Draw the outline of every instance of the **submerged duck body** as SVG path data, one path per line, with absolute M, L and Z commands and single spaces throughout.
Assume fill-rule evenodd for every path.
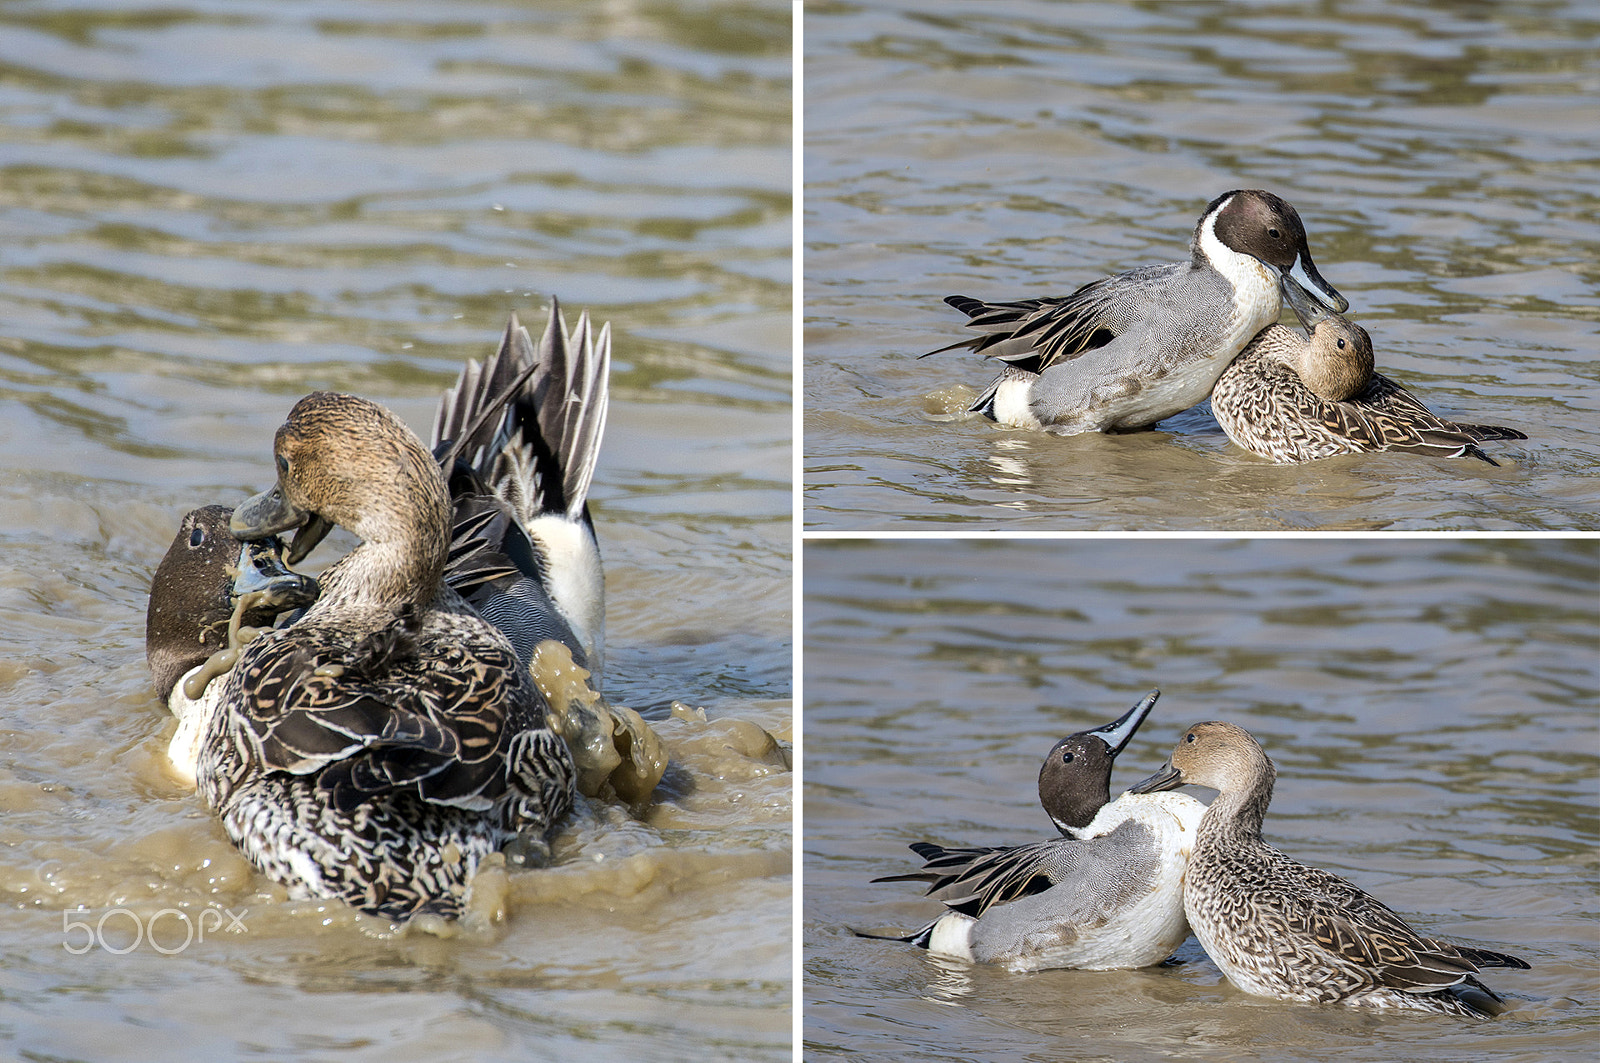
M 240 646 L 274 624 L 281 613 L 311 605 L 320 591 L 315 579 L 289 570 L 283 559 L 284 544 L 275 536 L 243 544 L 228 532 L 232 509 L 214 504 L 187 513 L 153 580 L 147 612 L 146 637 L 147 657 L 156 691 L 179 722 L 169 746 L 169 758 L 176 773 L 193 785 L 204 728 L 217 710 L 222 684 L 210 681 L 234 666 Z
M 1211 400 L 1213 414 L 1234 444 L 1277 463 L 1298 463 L 1344 454 L 1394 450 L 1456 457 L 1467 456 L 1498 465 L 1476 445 L 1486 440 L 1525 439 L 1523 432 L 1504 427 L 1456 423 L 1439 418 L 1402 386 L 1375 371 L 1370 337 L 1362 327 L 1336 314 L 1317 317 L 1308 335 L 1276 323 L 1265 328 L 1218 378 Z
M 920 842 L 911 847 L 925 862 L 921 871 L 874 881 L 924 881 L 949 910 L 917 932 L 900 938 L 937 954 L 1024 971 L 1051 968 L 1112 969 L 1146 966 L 1164 961 L 1188 936 L 1181 886 L 1189 850 L 1205 806 L 1185 794 L 1124 795 L 1109 803 L 1109 781 L 1113 762 L 1150 711 L 1160 693 L 1154 691 L 1122 718 L 1108 726 L 1067 736 L 1052 749 L 1040 770 L 1040 800 L 1063 837 L 1016 847 L 951 848 Z
M 379 405 L 346 394 L 316 393 L 297 402 L 274 441 L 279 485 L 236 509 L 230 528 L 238 538 L 253 539 L 300 527 L 289 560 L 299 560 L 334 523 L 353 531 L 363 542 L 321 575 L 321 597 L 292 625 L 267 632 L 247 648 L 226 678 L 198 760 L 198 787 L 242 852 L 297 897 L 335 897 L 365 911 L 401 920 L 423 912 L 457 916 L 477 863 L 517 833 L 539 841 L 572 805 L 573 765 L 564 743 L 546 725 L 543 702 L 505 635 L 478 615 L 444 579 L 451 529 L 451 504 L 439 466 L 405 425 Z
M 1277 771 L 1251 734 L 1231 724 L 1212 722 L 1192 726 L 1176 746 L 1166 766 L 1131 792 L 1148 793 L 1191 783 L 1220 791 L 1201 821 L 1183 889 L 1184 908 L 1195 935 L 1230 982 L 1245 992 L 1284 1000 L 1420 1010 L 1477 1018 L 1499 1013 L 1504 1002 L 1474 976 L 1481 967 L 1529 967 L 1516 957 L 1430 938 L 1415 931 L 1387 906 L 1338 876 L 1296 861 L 1262 841 L 1261 826 Z
M 1238 190 L 1212 200 L 1197 224 L 1188 262 L 1146 266 L 1088 283 L 1069 296 L 994 303 L 955 295 L 945 301 L 969 316 L 968 326 L 983 334 L 941 349 L 967 348 L 1007 363 L 1004 371 L 970 408 L 1003 425 L 1068 434 L 1130 430 L 1149 426 L 1205 400 L 1223 369 L 1262 328 L 1278 320 L 1285 295 L 1298 312 L 1313 302 L 1339 312 L 1349 305 L 1317 272 L 1300 218 L 1291 204 L 1264 190 Z

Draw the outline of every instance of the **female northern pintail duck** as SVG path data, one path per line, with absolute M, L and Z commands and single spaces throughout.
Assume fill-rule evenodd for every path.
M 454 523 L 445 579 L 511 641 L 525 667 L 537 643 L 552 638 L 564 644 L 597 691 L 603 659 L 604 598 L 598 546 L 586 501 L 604 430 L 609 399 L 610 325 L 594 330 L 585 311 L 570 334 L 554 298 L 546 328 L 537 346 L 513 313 L 495 355 L 482 366 L 471 360 L 442 398 L 434 423 L 435 456 L 449 469 Z M 168 751 L 175 772 L 194 783 L 201 728 L 215 713 L 222 684 L 213 682 L 237 661 L 240 637 L 316 600 L 316 580 L 287 569 L 277 537 L 242 544 L 228 532 L 231 509 L 211 505 L 187 515 L 152 581 L 146 631 L 147 654 L 157 692 L 180 722 Z M 300 531 L 298 561 L 327 527 Z
M 1108 969 L 1146 966 L 1164 961 L 1190 934 L 1183 912 L 1181 885 L 1189 849 L 1206 806 L 1185 794 L 1123 795 L 1109 804 L 1109 781 L 1114 761 L 1153 707 L 1160 691 L 1153 691 L 1123 717 L 1104 727 L 1069 735 L 1054 746 L 1039 771 L 1039 800 L 1064 837 L 1017 847 L 949 848 L 922 842 L 910 846 L 925 862 L 922 871 L 873 881 L 925 881 L 950 910 L 916 933 L 898 938 L 944 956 L 1002 965 L 1018 971 L 1052 968 Z
M 174 769 L 192 784 L 209 707 L 203 704 L 211 679 L 231 668 L 237 660 L 240 644 L 253 638 L 257 629 L 271 627 L 281 613 L 307 606 L 316 600 L 319 588 L 314 578 L 290 571 L 283 562 L 283 543 L 274 536 L 244 544 L 228 532 L 232 509 L 213 504 L 187 513 L 154 578 L 147 610 L 146 644 L 148 661 L 158 696 L 166 702 L 180 723 L 168 749 Z
M 1498 465 L 1475 444 L 1484 440 L 1527 439 L 1522 432 L 1503 427 L 1455 423 L 1438 418 L 1402 386 L 1375 371 L 1370 337 L 1362 327 L 1337 314 L 1313 315 L 1306 322 L 1311 334 L 1277 324 L 1270 325 L 1223 371 L 1212 394 L 1213 414 L 1233 443 L 1278 463 L 1298 463 L 1340 454 L 1395 450 L 1477 458 Z
M 1502 1000 L 1473 976 L 1481 967 L 1529 968 L 1521 959 L 1487 950 L 1448 943 L 1418 934 L 1387 907 L 1352 884 L 1328 872 L 1295 861 L 1262 841 L 1261 828 L 1277 772 L 1257 741 L 1245 730 L 1223 722 L 1195 724 L 1179 741 L 1165 767 L 1129 792 L 1148 793 L 1191 783 L 1220 791 L 1201 821 L 1183 889 L 1185 911 L 1196 936 L 1229 980 L 1247 993 L 1289 1000 L 1425 1010 L 1464 1016 L 1490 1016 L 1502 1010 Z
M 1284 297 L 1301 314 L 1315 301 L 1341 312 L 1349 303 L 1317 273 L 1300 217 L 1288 202 L 1260 189 L 1227 192 L 1210 203 L 1197 224 L 1188 262 L 1146 266 L 1091 282 L 1068 296 L 995 303 L 954 295 L 945 301 L 969 316 L 968 326 L 984 334 L 940 349 L 967 348 L 1008 363 L 1000 375 L 969 409 L 1005 425 L 1067 434 L 1129 430 L 1148 426 L 1204 401 L 1225 367 L 1262 328 L 1278 319 Z
M 544 703 L 505 635 L 481 617 L 444 579 L 451 541 L 451 502 L 440 466 L 411 431 L 386 408 L 354 396 L 316 392 L 299 401 L 274 439 L 278 485 L 235 509 L 230 530 L 239 539 L 255 539 L 299 528 L 288 560 L 299 561 L 334 524 L 347 528 L 363 541 L 320 576 L 321 595 L 302 617 L 253 641 L 227 676 L 198 761 L 198 786 L 244 854 L 297 897 L 335 897 L 363 910 L 399 920 L 423 913 L 459 915 L 470 878 L 483 858 L 517 834 L 539 841 L 571 808 L 575 768 L 566 746 L 547 726 Z

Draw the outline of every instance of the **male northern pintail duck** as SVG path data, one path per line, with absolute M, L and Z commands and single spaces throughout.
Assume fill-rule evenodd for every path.
M 1160 691 L 1154 691 L 1113 724 L 1067 736 L 1053 747 L 1039 771 L 1039 800 L 1064 837 L 1017 847 L 949 848 L 922 842 L 910 846 L 925 862 L 922 871 L 873 881 L 925 881 L 950 910 L 916 933 L 898 938 L 944 956 L 1002 965 L 1018 971 L 1052 968 L 1110 969 L 1146 966 L 1164 961 L 1190 934 L 1183 912 L 1181 885 L 1188 853 L 1205 806 L 1185 794 L 1123 795 L 1109 804 L 1109 781 L 1114 761 L 1153 707 Z
M 1222 373 L 1211 396 L 1212 412 L 1233 443 L 1275 462 L 1296 463 L 1342 454 L 1393 450 L 1472 457 L 1498 465 L 1475 444 L 1487 440 L 1527 438 L 1522 432 L 1504 427 L 1456 423 L 1441 419 L 1399 384 L 1375 371 L 1370 337 L 1362 327 L 1337 314 L 1312 314 L 1307 321 L 1310 335 L 1276 323 L 1266 327 Z
M 1262 328 L 1278 319 L 1285 296 L 1300 314 L 1314 301 L 1341 312 L 1349 303 L 1320 276 L 1311 257 L 1303 224 L 1292 205 L 1262 190 L 1236 190 L 1211 201 L 1195 228 L 1190 261 L 1142 267 L 1088 283 L 1069 296 L 991 303 L 962 296 L 947 297 L 946 302 L 969 316 L 968 326 L 983 334 L 939 350 L 967 348 L 1007 363 L 1001 374 L 970 408 L 1004 425 L 1068 434 L 1129 430 L 1148 426 L 1204 401 L 1223 369 Z
M 604 660 L 604 588 L 599 549 L 587 502 L 609 406 L 610 324 L 593 331 L 586 311 L 570 336 L 554 299 L 550 317 L 537 349 L 513 313 L 497 353 L 482 366 L 470 361 L 440 402 L 433 426 L 433 450 L 449 478 L 454 525 L 447 579 L 480 613 L 509 637 L 525 667 L 538 643 L 552 638 L 568 646 L 576 663 L 590 672 L 590 683 L 599 690 Z
M 180 723 L 168 749 L 175 770 L 192 784 L 209 707 L 202 703 L 212 679 L 236 663 L 240 643 L 254 638 L 257 629 L 271 627 L 280 613 L 305 607 L 315 601 L 319 588 L 314 578 L 288 570 L 282 557 L 284 545 L 275 536 L 243 544 L 228 532 L 232 509 L 216 504 L 188 512 L 153 579 L 147 611 L 146 641 L 147 657 L 158 696 L 167 704 Z
M 1179 741 L 1165 767 L 1130 791 L 1145 794 L 1191 783 L 1220 791 L 1200 822 L 1183 889 L 1184 909 L 1197 938 L 1230 981 L 1248 993 L 1288 1000 L 1424 1010 L 1464 1016 L 1490 1016 L 1502 1010 L 1502 1000 L 1473 976 L 1481 967 L 1529 968 L 1523 960 L 1488 950 L 1443 942 L 1417 933 L 1386 906 L 1352 884 L 1328 872 L 1298 862 L 1262 841 L 1261 828 L 1277 772 L 1257 741 L 1247 731 L 1228 723 L 1210 722 L 1192 726 Z

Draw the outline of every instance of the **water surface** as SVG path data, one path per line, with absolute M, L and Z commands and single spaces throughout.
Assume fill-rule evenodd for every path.
M 1596 542 L 1363 539 L 1355 540 L 807 543 L 805 561 L 805 778 L 804 1015 L 807 1058 L 1082 1060 L 1561 1060 L 1590 1058 L 1600 1019 L 1600 927 L 1594 911 L 1600 759 L 1600 546 Z M 939 959 L 911 946 L 853 938 L 850 927 L 916 929 L 943 910 L 913 883 L 869 883 L 874 877 L 914 870 L 913 840 L 959 846 L 1017 844 L 1056 836 L 1035 794 L 1040 761 L 1060 736 L 1113 720 L 1156 686 L 1163 696 L 1116 764 L 1113 794 L 1158 769 L 1187 725 L 1222 718 L 1251 730 L 1280 769 L 1264 835 L 1293 856 L 1352 879 L 1424 931 L 1509 952 L 1529 960 L 1533 970 L 1484 973 L 1511 1009 L 1493 1022 L 1284 1003 L 1248 996 L 1229 985 L 1191 937 L 1172 966 L 1113 972 L 1049 971 L 1027 974 Z
M 1595 359 L 1600 320 L 1600 109 L 1600 18 L 1593 6 L 1574 2 L 1096 4 L 997 0 L 983 4 L 914 2 L 806 6 L 805 508 L 807 528 L 1188 529 L 1563 529 L 1600 527 L 1600 400 Z M 1501 468 L 1470 460 L 1392 455 L 1338 457 L 1305 466 L 1274 466 L 1230 444 L 1203 404 L 1138 435 L 1066 437 L 930 418 L 956 386 L 981 390 L 994 376 L 993 364 L 961 350 L 919 361 L 915 356 L 972 335 L 942 298 L 953 293 L 998 300 L 1067 294 L 1088 280 L 1143 264 L 1184 259 L 1196 219 L 1213 196 L 1242 187 L 1268 187 L 1299 208 L 1316 262 L 1372 335 L 1377 364 L 1446 417 L 1521 428 L 1530 440 L 1490 447 Z
M 761 731 L 790 740 L 790 16 L 785 4 L 346 1 L 164 4 L 159 10 L 109 0 L 7 4 L 0 14 L 0 1056 L 60 1059 L 788 1059 L 790 1042 L 790 776 Z M 238 500 L 268 485 L 272 433 L 298 396 L 320 387 L 354 391 L 392 407 L 423 434 L 440 391 L 465 359 L 492 352 L 508 313 L 540 327 L 551 295 L 614 325 L 613 407 L 591 498 L 608 574 L 608 694 L 660 721 L 675 698 L 706 709 L 706 722 L 662 723 L 684 769 L 676 788 L 644 818 L 593 807 L 561 838 L 557 868 L 509 876 L 506 921 L 491 934 L 392 937 L 337 906 L 293 905 L 238 857 L 202 804 L 163 771 L 171 721 L 149 691 L 142 618 L 149 579 L 184 511 Z M 148 941 L 72 955 L 61 912 L 248 910 L 244 933 L 218 932 L 165 956 Z M 132 940 L 132 915 L 106 923 L 106 945 Z M 183 943 L 176 913 L 157 924 L 163 948 Z

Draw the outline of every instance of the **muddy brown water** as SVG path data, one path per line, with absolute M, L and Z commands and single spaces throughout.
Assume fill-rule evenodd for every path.
M 1133 4 L 906 0 L 807 5 L 805 31 L 805 523 L 808 530 L 1395 529 L 1593 529 L 1600 525 L 1600 397 L 1595 368 L 1600 307 L 1600 109 L 1600 22 L 1589 3 L 1339 3 Z M 942 298 L 953 293 L 998 300 L 1065 295 L 1087 281 L 1139 265 L 1184 259 L 1196 219 L 1213 196 L 1237 187 L 1268 187 L 1299 208 L 1321 273 L 1352 302 L 1350 316 L 1371 332 L 1377 364 L 1446 416 L 1521 428 L 1531 439 L 1490 447 L 1502 468 L 1466 459 L 1350 455 L 1302 466 L 1275 466 L 1230 444 L 1203 404 L 1140 434 L 1065 438 L 931 416 L 957 389 L 983 389 L 994 365 L 965 351 L 916 357 L 972 334 Z
M 791 1039 L 791 777 L 760 732 L 791 742 L 790 21 L 786 4 L 244 3 L 139 7 L 101 2 L 7 5 L 0 19 L 0 719 L 0 1057 L 43 1059 L 789 1059 Z M 662 722 L 675 699 L 705 709 L 706 721 L 660 723 L 685 772 L 645 818 L 591 805 L 562 836 L 554 869 L 508 876 L 505 921 L 486 934 L 398 936 L 337 906 L 291 903 L 238 856 L 201 803 L 162 769 L 172 722 L 150 691 L 141 642 L 147 581 L 187 508 L 242 499 L 271 481 L 271 434 L 300 394 L 329 387 L 383 401 L 425 435 L 437 397 L 465 358 L 489 355 L 511 309 L 538 326 L 553 292 L 572 316 L 585 307 L 614 326 L 613 408 L 591 498 L 608 574 L 608 694 Z
M 1600 543 L 1561 541 L 1396 540 L 808 542 L 805 559 L 804 682 L 804 1031 L 807 1059 L 966 1060 L 1574 1060 L 1591 1058 L 1600 1017 L 1600 926 L 1594 911 L 1600 742 L 1595 691 L 1600 670 Z M 1264 830 L 1269 843 L 1354 881 L 1426 931 L 1523 956 L 1533 969 L 1484 973 L 1511 1008 L 1492 1022 L 1275 1002 L 1234 990 L 1191 937 L 1171 965 L 1132 971 L 1023 973 L 935 958 L 912 946 L 854 938 L 850 928 L 917 929 L 942 909 L 913 884 L 868 881 L 917 866 L 907 844 L 922 839 L 953 846 L 1016 844 L 1056 836 L 1035 795 L 1040 760 L 1060 736 L 1113 720 L 1155 686 L 1163 696 L 1115 767 L 1113 794 L 1156 771 L 1188 724 L 1218 718 L 1242 725 L 1260 739 L 1280 771 Z

